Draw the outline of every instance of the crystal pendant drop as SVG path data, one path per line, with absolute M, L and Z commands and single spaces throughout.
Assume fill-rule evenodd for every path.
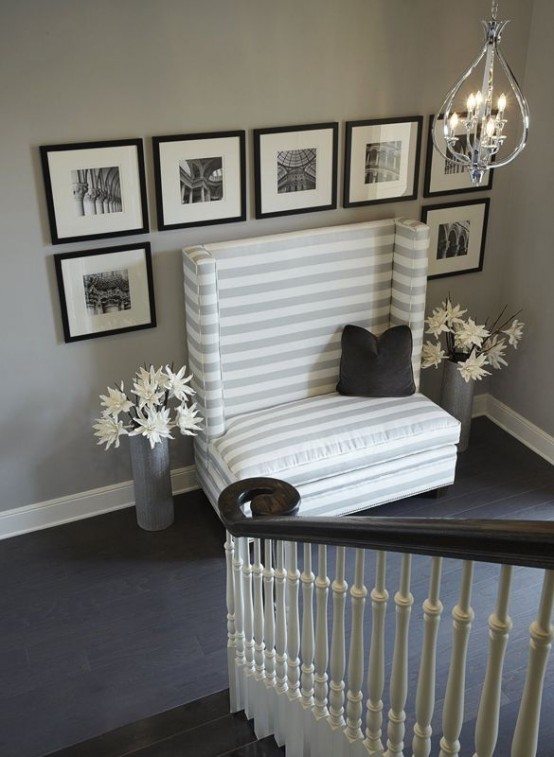
M 485 33 L 484 44 L 478 56 L 449 92 L 435 118 L 432 133 L 434 146 L 445 159 L 463 166 L 469 173 L 473 185 L 478 187 L 485 172 L 491 168 L 498 168 L 508 164 L 523 150 L 527 142 L 529 125 L 529 109 L 524 96 L 500 48 L 501 35 L 508 21 L 497 21 L 495 3 L 493 3 L 492 19 L 482 22 Z M 477 75 L 482 63 L 483 67 L 481 89 L 471 92 L 464 91 L 469 85 L 468 81 L 472 75 Z M 505 89 L 500 92 L 494 92 L 495 67 L 502 71 Z M 507 137 L 513 141 L 519 133 L 519 139 L 509 154 L 502 156 L 502 147 Z M 437 125 L 441 123 L 442 127 L 438 132 Z

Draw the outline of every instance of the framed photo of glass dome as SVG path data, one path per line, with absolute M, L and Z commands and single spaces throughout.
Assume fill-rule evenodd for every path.
M 337 166 L 338 122 L 310 125 L 258 129 L 254 129 L 255 206 L 256 218 L 262 218 L 332 209 L 337 208 Z
M 417 197 L 422 124 L 423 119 L 419 116 L 346 122 L 345 151 L 344 208 L 396 201 L 412 200 Z

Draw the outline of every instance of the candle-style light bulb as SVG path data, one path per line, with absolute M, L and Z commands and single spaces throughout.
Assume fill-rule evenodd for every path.
M 451 129 L 452 134 L 454 134 L 459 122 L 459 120 L 458 115 L 454 112 L 450 118 L 449 121 L 450 131 Z
M 478 91 L 475 96 L 475 102 L 476 106 L 480 106 L 483 100 L 482 94 L 481 91 Z
M 471 114 L 475 107 L 476 101 L 475 96 L 472 92 L 467 100 L 467 104 L 468 116 L 471 116 Z
M 486 126 L 486 133 L 489 138 L 494 136 L 495 131 L 496 127 L 496 123 L 495 119 L 491 117 L 491 118 L 488 119 Z
M 498 105 L 499 117 L 502 117 L 504 111 L 506 107 L 506 97 L 504 93 L 503 92 L 498 99 Z

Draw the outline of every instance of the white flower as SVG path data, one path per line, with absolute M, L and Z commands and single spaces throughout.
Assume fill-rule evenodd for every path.
M 170 432 L 175 424 L 170 420 L 168 408 L 163 408 L 158 411 L 148 407 L 144 413 L 140 408 L 137 412 L 137 416 L 134 420 L 138 427 L 129 432 L 129 436 L 142 435 L 148 438 L 152 450 L 156 443 L 161 442 L 162 438 L 173 438 Z
M 518 343 L 522 337 L 524 324 L 516 319 L 514 319 L 511 326 L 507 329 L 502 331 L 508 336 L 509 344 L 517 349 Z
M 484 339 L 489 336 L 489 332 L 484 325 L 479 325 L 474 322 L 470 317 L 467 322 L 460 326 L 455 330 L 455 345 L 462 350 L 467 350 L 474 346 L 481 347 Z
M 437 338 L 439 337 L 441 333 L 450 331 L 447 321 L 447 313 L 445 309 L 436 308 L 430 317 L 425 320 L 429 327 L 426 332 L 431 334 Z
M 458 364 L 458 369 L 465 381 L 468 382 L 471 380 L 481 380 L 486 375 L 490 375 L 490 372 L 484 369 L 483 366 L 487 364 L 487 358 L 484 353 L 477 355 L 474 349 L 465 361 Z
M 108 387 L 108 395 L 100 395 L 101 405 L 106 408 L 106 412 L 115 418 L 117 418 L 120 412 L 128 412 L 133 407 L 133 403 L 127 398 L 127 395 L 123 391 L 123 382 L 121 385 L 121 390 Z
M 132 392 L 137 395 L 139 399 L 138 406 L 140 410 L 145 406 L 152 409 L 159 405 L 165 393 L 165 391 L 159 386 L 159 382 L 151 379 L 149 372 L 144 372 L 147 376 L 141 376 L 137 382 L 134 385 Z
M 129 434 L 125 428 L 122 421 L 111 415 L 108 410 L 104 412 L 101 418 L 95 420 L 98 422 L 92 425 L 96 430 L 94 435 L 99 437 L 98 445 L 106 443 L 106 451 L 113 443 L 116 448 L 120 446 L 119 436 Z
M 467 312 L 467 310 L 463 310 L 459 304 L 454 306 L 453 306 L 451 302 L 448 298 L 446 301 L 442 303 L 442 307 L 446 312 L 446 318 L 449 325 L 459 324 L 464 322 L 461 316 Z
M 186 399 L 187 395 L 191 396 L 194 394 L 194 390 L 187 384 L 192 378 L 192 374 L 185 378 L 186 366 L 183 366 L 177 373 L 173 373 L 169 366 L 166 366 L 165 373 L 162 377 L 161 384 L 169 393 L 168 397 L 171 398 L 173 397 L 181 402 Z
M 180 430 L 181 434 L 186 435 L 195 435 L 200 429 L 200 425 L 203 419 L 197 415 L 198 412 L 196 403 L 195 403 L 189 407 L 183 405 L 177 408 L 176 423 Z
M 427 341 L 422 348 L 422 367 L 425 368 L 432 366 L 437 368 L 446 355 L 444 351 L 441 347 L 440 343 L 434 343 Z
M 503 366 L 509 365 L 504 358 L 506 347 L 506 343 L 505 339 L 499 339 L 496 334 L 491 341 L 491 345 L 486 350 L 486 355 L 488 362 L 494 369 L 499 369 Z
M 137 376 L 139 381 L 148 381 L 154 384 L 161 384 L 162 380 L 164 376 L 162 367 L 155 370 L 152 364 L 148 370 L 141 367 L 137 372 Z

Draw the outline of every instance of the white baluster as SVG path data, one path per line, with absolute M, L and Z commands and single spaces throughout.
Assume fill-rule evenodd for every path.
M 382 698 L 383 694 L 385 677 L 385 650 L 384 646 L 385 638 L 385 621 L 387 604 L 389 596 L 385 586 L 386 568 L 386 552 L 381 551 L 376 554 L 376 572 L 375 585 L 371 592 L 372 608 L 372 628 L 368 667 L 368 691 L 365 746 L 370 756 L 383 754 L 382 734 L 383 704 Z
M 554 628 L 552 624 L 552 618 L 554 599 L 554 571 L 545 571 L 544 580 L 538 614 L 536 620 L 530 625 L 530 647 L 526 679 L 513 739 L 511 757 L 535 757 L 537 748 L 540 713 L 545 670 L 554 637 Z
M 471 597 L 473 574 L 473 562 L 467 561 L 463 564 L 462 582 L 459 601 L 452 611 L 453 621 L 452 644 L 451 658 L 443 710 L 443 736 L 440 742 L 440 750 L 439 757 L 458 757 L 460 746 L 459 737 L 463 721 L 464 705 L 466 664 L 467 650 L 471 625 L 474 615 L 471 605 Z
M 314 682 L 314 705 L 313 712 L 314 720 L 312 754 L 316 757 L 323 752 L 323 745 L 328 734 L 328 729 L 326 719 L 328 715 L 328 677 L 327 673 L 328 655 L 328 637 L 327 618 L 328 596 L 330 581 L 327 575 L 327 547 L 321 544 L 318 549 L 318 574 L 315 582 L 316 598 L 316 626 L 314 664 L 315 669 Z
M 406 701 L 408 685 L 408 635 L 411 610 L 413 603 L 413 596 L 410 591 L 411 567 L 411 555 L 407 554 L 402 557 L 400 583 L 399 589 L 394 598 L 396 606 L 396 629 L 390 683 L 390 697 L 391 707 L 388 714 L 388 724 L 387 757 L 402 757 L 404 746 L 405 724 L 406 714 L 404 709 Z
M 287 575 L 288 616 L 287 637 L 287 695 L 288 699 L 287 722 L 287 730 L 285 744 L 287 757 L 301 757 L 303 745 L 303 733 L 301 723 L 301 713 L 300 702 L 301 698 L 300 685 L 300 630 L 298 601 L 299 597 L 300 574 L 297 563 L 297 543 L 287 542 L 286 547 Z
M 310 726 L 311 722 L 311 715 L 310 711 L 314 705 L 314 631 L 313 600 L 315 577 L 312 571 L 312 544 L 304 544 L 304 562 L 301 576 L 302 588 L 302 625 L 301 648 L 302 663 L 301 668 L 301 701 L 303 709 L 303 756 L 308 757 L 311 753 L 311 739 L 312 735 Z
M 439 599 L 442 565 L 442 557 L 433 557 L 431 565 L 431 576 L 428 596 L 423 603 L 424 619 L 424 633 L 417 688 L 416 693 L 416 720 L 412 745 L 414 757 L 429 757 L 431 750 L 431 737 L 432 733 L 431 722 L 433 715 L 435 703 L 436 659 L 437 634 L 443 607 Z
M 345 666 L 345 605 L 348 585 L 345 579 L 345 547 L 337 547 L 336 554 L 336 571 L 335 578 L 331 585 L 333 601 L 333 615 L 330 660 L 329 711 L 328 722 L 333 732 L 332 737 L 328 744 L 328 755 L 341 754 L 342 748 L 342 741 L 338 743 L 338 737 L 342 738 L 342 730 L 345 724 L 344 717 L 344 694 L 345 684 L 344 680 Z
M 263 577 L 263 566 L 261 560 L 261 539 L 254 539 L 254 563 L 252 571 L 254 604 L 253 603 L 254 619 L 253 625 L 255 670 L 254 675 L 255 688 L 254 695 L 254 724 L 255 732 L 258 738 L 263 738 L 269 734 L 269 724 L 267 704 L 265 697 L 264 636 Z
M 242 543 L 244 539 L 238 537 L 235 541 L 235 546 L 233 558 L 234 588 L 235 628 L 235 639 L 236 655 L 235 670 L 237 697 L 236 710 L 231 711 L 239 711 L 245 709 L 245 650 L 244 619 L 242 593 L 242 556 L 243 548 Z
M 275 640 L 274 590 L 274 571 L 272 565 L 272 540 L 265 540 L 264 568 L 263 573 L 264 603 L 264 631 L 265 647 L 264 651 L 265 683 L 267 691 L 268 726 L 271 733 L 274 728 L 274 714 L 277 702 L 276 697 L 276 676 L 275 667 L 276 663 Z
M 285 700 L 287 696 L 287 636 L 285 591 L 286 573 L 284 563 L 284 542 L 278 540 L 276 547 L 275 590 L 275 617 L 276 626 L 275 630 L 276 672 L 277 714 L 275 722 L 275 739 L 278 745 L 282 746 L 285 742 L 287 726 L 286 719 Z
M 235 597 L 233 568 L 234 548 L 233 536 L 228 532 L 226 532 L 226 540 L 224 545 L 226 560 L 226 596 L 227 618 L 227 632 L 228 636 L 227 649 L 227 657 L 229 684 L 230 712 L 237 712 L 239 708 L 238 699 L 236 665 L 235 659 L 236 655 L 236 634 L 235 611 Z
M 352 628 L 349 653 L 348 676 L 348 685 L 346 713 L 346 723 L 345 736 L 350 743 L 363 739 L 363 734 L 361 728 L 362 720 L 363 702 L 362 688 L 364 669 L 364 645 L 363 641 L 364 627 L 364 611 L 367 593 L 367 589 L 364 583 L 364 568 L 365 554 L 363 549 L 356 549 L 355 568 L 355 577 L 351 592 Z
M 255 668 L 253 625 L 254 620 L 253 615 L 252 582 L 252 567 L 250 561 L 249 544 L 247 539 L 243 539 L 242 563 L 242 590 L 244 621 L 245 653 L 244 680 L 245 702 L 244 710 L 248 718 L 251 719 L 255 716 L 255 693 L 253 687 Z
M 501 566 L 496 608 L 494 613 L 489 616 L 489 649 L 486 672 L 478 712 L 475 734 L 475 745 L 476 749 L 474 757 L 492 757 L 495 748 L 498 735 L 502 674 L 506 647 L 512 624 L 508 611 L 512 573 L 512 566 Z

